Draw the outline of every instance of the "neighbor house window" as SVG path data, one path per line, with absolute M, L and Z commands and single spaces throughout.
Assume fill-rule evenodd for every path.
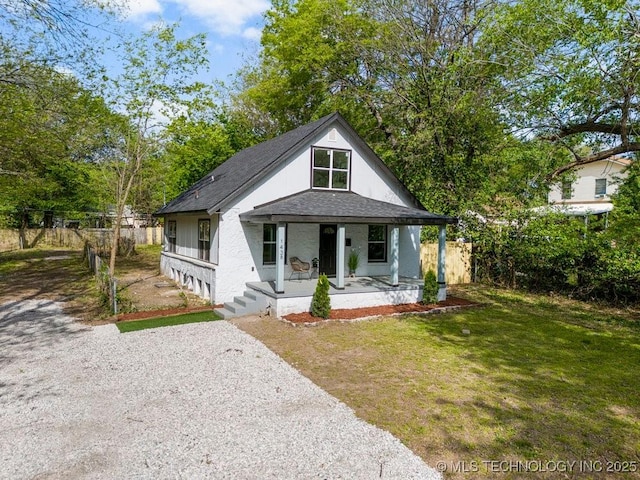
M 595 195 L 598 196 L 602 196 L 606 195 L 607 191 L 607 182 L 606 178 L 602 179 L 596 179 L 595 188 Z
M 561 191 L 561 198 L 564 200 L 571 199 L 572 195 L 572 182 L 570 181 L 566 181 L 566 180 L 562 182 Z
M 387 258 L 387 230 L 386 225 L 369 225 L 368 230 L 368 262 L 386 262 Z
M 312 184 L 313 188 L 319 188 L 345 190 L 349 190 L 350 174 L 350 162 L 351 152 L 346 150 L 340 150 L 314 147 L 312 150 Z
M 168 252 L 175 253 L 176 249 L 176 245 L 177 229 L 176 221 L 168 221 L 167 226 L 167 246 Z
M 277 257 L 277 244 L 276 240 L 277 224 L 263 224 L 263 265 L 275 265 Z M 285 228 L 285 264 L 286 262 L 287 241 L 286 238 L 286 226 Z
M 200 260 L 209 261 L 210 257 L 210 220 L 198 220 L 198 257 Z

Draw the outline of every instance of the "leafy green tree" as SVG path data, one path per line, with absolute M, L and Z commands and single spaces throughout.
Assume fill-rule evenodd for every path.
M 113 189 L 115 207 L 114 236 L 110 259 L 109 272 L 113 275 L 122 219 L 125 209 L 139 177 L 146 169 L 150 160 L 160 153 L 160 129 L 168 120 L 179 116 L 206 91 L 205 85 L 189 80 L 199 69 L 207 65 L 205 37 L 201 34 L 181 41 L 175 37 L 175 26 L 157 26 L 139 37 L 125 43 L 121 55 L 122 73 L 111 77 L 104 71 L 97 77 L 102 83 L 101 88 L 110 107 L 115 111 L 125 112 L 127 123 L 112 131 L 108 143 L 111 147 L 103 157 L 102 164 L 111 174 L 115 181 Z
M 479 46 L 487 52 L 504 89 L 501 104 L 505 120 L 524 137 L 534 135 L 564 149 L 569 155 L 566 162 L 549 172 L 549 178 L 554 178 L 579 166 L 629 152 L 640 151 L 638 120 L 640 109 L 637 93 L 640 87 L 640 25 L 637 14 L 640 4 L 635 0 L 524 0 L 516 2 L 502 2 L 485 27 Z
M 615 208 L 610 215 L 610 226 L 608 232 L 609 236 L 613 239 L 617 239 L 619 243 L 631 246 L 635 248 L 640 248 L 640 211 L 640 162 L 636 159 L 632 165 L 627 168 L 625 178 L 619 187 L 617 192 L 613 199 Z
M 168 179 L 169 198 L 172 198 L 186 189 L 213 169 L 229 158 L 235 152 L 231 144 L 231 140 L 222 123 L 212 123 L 202 120 L 191 120 L 185 117 L 180 117 L 169 125 L 166 133 L 169 137 L 164 150 L 165 161 L 170 165 L 171 175 Z
M 94 186 L 90 180 L 95 166 L 92 159 L 102 148 L 101 138 L 105 125 L 111 114 L 102 100 L 81 87 L 75 78 L 40 65 L 24 62 L 20 68 L 23 82 L 0 84 L 0 203 L 3 213 L 14 215 L 14 226 L 27 226 L 31 211 L 78 212 L 96 209 Z
M 496 150 L 504 139 L 504 130 L 492 103 L 490 70 L 474 48 L 478 30 L 490 6 L 463 0 L 440 0 L 429 2 L 370 0 L 308 0 L 275 2 L 267 13 L 259 65 L 244 71 L 239 103 L 250 118 L 261 117 L 264 130 L 271 136 L 338 109 L 426 206 L 443 213 L 458 213 L 473 204 L 475 195 L 483 186 Z
M 67 71 L 82 72 L 87 65 L 94 65 L 100 54 L 104 42 L 96 40 L 98 35 L 104 37 L 106 31 L 117 33 L 116 16 L 123 6 L 119 0 L 89 0 L 85 1 L 57 0 L 40 1 L 35 0 L 0 1 L 0 83 L 11 84 L 37 89 L 38 85 L 29 82 L 22 69 L 26 65 L 33 65 Z

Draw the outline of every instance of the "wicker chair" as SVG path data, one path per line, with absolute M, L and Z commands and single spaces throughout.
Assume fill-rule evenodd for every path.
M 289 280 L 291 280 L 291 278 L 294 274 L 298 274 L 298 279 L 300 279 L 300 274 L 304 273 L 309 275 L 309 280 L 311 277 L 311 266 L 309 262 L 303 262 L 297 257 L 294 256 L 289 259 L 292 270 Z

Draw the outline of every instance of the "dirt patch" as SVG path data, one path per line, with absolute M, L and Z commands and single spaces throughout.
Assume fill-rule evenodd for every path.
M 440 311 L 452 308 L 469 307 L 478 304 L 462 298 L 450 297 L 445 301 L 434 304 L 410 303 L 411 304 L 390 305 L 349 309 L 331 309 L 330 318 L 327 320 L 312 316 L 309 312 L 285 315 L 283 318 L 289 322 L 296 324 L 311 324 L 324 321 L 339 320 L 350 320 L 369 317 L 381 316 L 410 313 L 422 313 L 436 310 Z
M 100 317 L 101 310 L 97 293 L 91 273 L 82 261 L 82 252 L 61 249 L 51 250 L 29 249 L 20 251 L 6 252 L 0 255 L 0 264 L 6 262 L 12 268 L 6 268 L 0 276 L 0 304 L 17 301 L 43 299 L 59 302 L 64 305 L 64 312 L 69 315 L 85 321 L 92 321 Z
M 63 303 L 65 313 L 91 325 L 110 323 L 121 319 L 108 314 L 102 306 L 94 277 L 84 262 L 82 252 L 62 249 L 50 250 L 30 249 L 0 253 L 0 304 L 31 299 L 45 299 Z M 126 319 L 146 318 L 155 316 L 185 313 L 213 308 L 208 302 L 180 287 L 159 273 L 159 246 L 140 246 L 137 254 L 130 257 L 121 257 L 117 259 L 116 274 L 121 302 L 120 308 L 129 312 Z
M 194 308 L 211 308 L 210 303 L 189 291 L 182 288 L 174 282 L 160 273 L 159 269 L 160 261 L 160 246 L 137 246 L 136 254 L 128 257 L 117 257 L 116 276 L 118 280 L 120 294 L 123 298 L 122 313 L 129 315 L 141 314 L 153 310 L 156 317 L 159 311 L 173 311 L 179 313 L 185 313 Z M 149 318 L 142 315 L 137 318 Z M 118 316 L 119 321 L 122 316 Z

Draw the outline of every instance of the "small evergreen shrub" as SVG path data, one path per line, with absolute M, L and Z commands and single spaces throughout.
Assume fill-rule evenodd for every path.
M 439 287 L 436 275 L 433 270 L 428 270 L 424 276 L 424 283 L 423 292 L 422 303 L 427 304 L 432 304 L 437 303 L 437 299 Z
M 352 249 L 349 255 L 348 259 L 348 263 L 349 273 L 351 274 L 355 274 L 359 264 L 359 252 L 356 250 Z
M 312 299 L 311 310 L 311 314 L 316 317 L 325 318 L 329 318 L 331 309 L 330 302 L 329 291 L 330 285 L 327 276 L 324 274 L 320 274 L 318 280 L 317 285 Z

